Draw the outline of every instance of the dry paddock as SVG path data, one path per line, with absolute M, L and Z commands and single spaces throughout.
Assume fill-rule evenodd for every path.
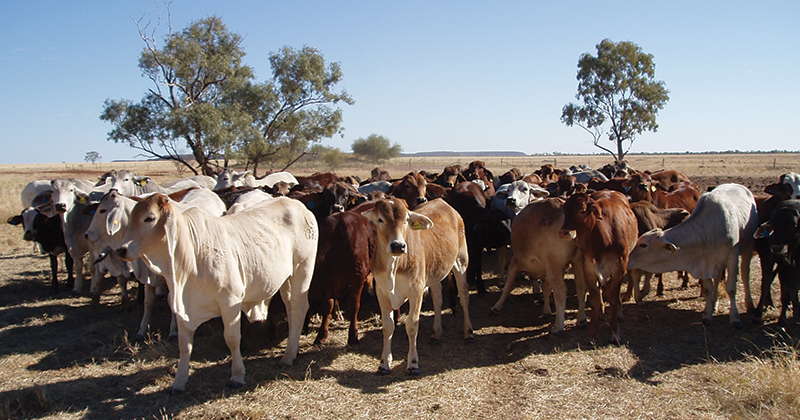
M 395 360 L 390 376 L 376 376 L 382 340 L 375 296 L 365 295 L 360 321 L 361 344 L 347 347 L 347 322 L 334 321 L 328 344 L 313 346 L 315 332 L 303 336 L 300 355 L 292 368 L 280 368 L 278 361 L 285 344 L 285 323 L 280 325 L 278 340 L 269 340 L 264 326 L 253 326 L 245 356 L 247 386 L 235 391 L 226 388 L 231 365 L 218 320 L 206 323 L 197 330 L 188 392 L 174 396 L 168 392 L 177 363 L 177 344 L 161 338 L 169 323 L 166 302 L 158 302 L 153 335 L 144 343 L 130 343 L 141 316 L 140 305 L 120 302 L 119 289 L 110 281 L 99 306 L 91 307 L 89 297 L 74 297 L 64 289 L 55 295 L 48 289 L 49 260 L 33 253 L 18 229 L 4 224 L 0 230 L 0 418 L 172 418 L 233 419 L 258 418 L 600 418 L 777 418 L 800 418 L 800 371 L 793 336 L 777 333 L 777 309 L 769 310 L 762 324 L 743 313 L 744 328 L 736 331 L 729 326 L 727 297 L 723 291 L 712 327 L 700 324 L 703 303 L 696 282 L 684 290 L 673 274 L 667 275 L 665 296 L 650 295 L 641 306 L 630 302 L 624 305 L 623 346 L 604 345 L 610 331 L 601 327 L 601 346 L 589 346 L 585 330 L 575 326 L 575 295 L 569 298 L 566 331 L 555 337 L 546 336 L 551 319 L 542 315 L 542 304 L 533 298 L 530 281 L 523 280 L 498 317 L 488 315 L 502 288 L 492 254 L 487 256 L 487 296 L 471 295 L 470 308 L 476 334 L 475 343 L 465 343 L 461 337 L 461 311 L 446 310 L 443 318 L 445 333 L 441 341 L 431 342 L 432 314 L 429 302 L 423 308 L 419 347 L 422 376 L 409 378 L 404 372 L 407 344 L 404 328 L 398 328 L 393 345 Z M 797 155 L 739 155 L 725 156 L 709 155 L 701 163 L 678 158 L 663 163 L 707 184 L 737 180 L 757 192 L 766 182 L 800 163 Z M 65 176 L 87 177 L 116 165 L 0 168 L 0 212 L 6 218 L 18 211 L 18 193 L 27 181 Z M 404 159 L 385 166 L 393 174 L 407 172 L 408 168 L 435 170 L 456 161 L 439 158 L 427 166 Z M 498 162 L 486 162 L 496 174 L 512 166 L 524 166 L 526 162 Z M 760 271 L 757 257 L 753 259 L 752 289 L 758 300 Z M 368 172 L 370 165 L 338 170 L 342 174 Z M 664 157 L 658 156 L 646 166 L 632 166 L 658 170 Z M 172 169 L 149 167 L 163 177 L 177 176 Z M 740 311 L 744 311 L 742 283 L 736 296 Z M 549 158 L 531 158 L 527 163 L 533 169 Z M 558 166 L 569 166 L 567 158 L 558 157 Z M 576 163 L 588 163 L 596 157 L 580 157 Z M 774 300 L 778 300 L 777 281 L 772 290 Z M 713 163 L 715 173 L 702 172 Z M 685 160 L 689 167 L 676 167 Z

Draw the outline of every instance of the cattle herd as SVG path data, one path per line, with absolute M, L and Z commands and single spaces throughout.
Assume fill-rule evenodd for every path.
M 127 280 L 139 281 L 144 308 L 136 339 L 144 339 L 150 327 L 150 316 L 157 297 L 166 295 L 172 314 L 169 336 L 178 338 L 180 359 L 172 390 L 186 389 L 194 332 L 205 321 L 220 316 L 232 358 L 231 387 L 243 386 L 246 377 L 240 349 L 243 316 L 250 322 L 272 320 L 285 309 L 289 332 L 282 364 L 292 365 L 312 312 L 323 316 L 316 343 L 327 340 L 329 319 L 337 301 L 345 302 L 350 321 L 348 344 L 358 344 L 357 316 L 364 286 L 374 288 L 380 308 L 383 327 L 383 348 L 377 373 L 390 374 L 392 362 L 391 343 L 400 307 L 409 302 L 405 326 L 409 342 L 406 369 L 412 376 L 420 373 L 417 339 L 422 301 L 427 290 L 434 306 L 434 340 L 442 335 L 443 288 L 454 284 L 463 315 L 465 340 L 474 340 L 469 308 L 469 287 L 484 295 L 482 252 L 495 249 L 505 289 L 490 312 L 499 314 L 520 273 L 536 279 L 535 290 L 543 292 L 545 314 L 556 313 L 550 334 L 564 331 L 566 294 L 565 273 L 572 270 L 578 302 L 577 325 L 587 325 L 588 340 L 597 343 L 602 325 L 609 324 L 609 341 L 620 344 L 624 301 L 633 296 L 638 304 L 649 292 L 651 280 L 666 272 L 678 271 L 686 286 L 690 275 L 701 281 L 706 304 L 702 322 L 709 325 L 716 307 L 720 282 L 724 282 L 730 301 L 730 324 L 742 326 L 736 303 L 737 280 L 743 278 L 746 310 L 759 317 L 772 302 L 769 288 L 777 275 L 781 288 L 780 325 L 786 324 L 788 305 L 799 316 L 798 291 L 800 284 L 800 174 L 786 173 L 756 196 L 741 184 L 721 184 L 704 193 L 686 176 L 676 171 L 637 171 L 622 162 L 595 170 L 584 166 L 560 170 L 548 164 L 528 175 L 514 168 L 497 177 L 479 160 L 467 167 L 447 166 L 441 173 L 411 172 L 398 179 L 376 167 L 367 181 L 328 172 L 302 177 L 279 171 L 257 179 L 247 172 L 221 171 L 216 177 L 194 176 L 159 185 L 148 177 L 121 170 L 107 172 L 97 182 L 69 179 L 32 181 L 21 193 L 23 212 L 7 221 L 24 227 L 24 237 L 50 256 L 53 289 L 58 290 L 58 255 L 64 253 L 69 284 L 74 293 L 84 293 L 84 272 L 90 272 L 88 292 L 96 304 L 105 274 L 116 278 L 127 300 Z M 761 260 L 761 295 L 756 305 L 750 289 L 750 261 L 756 252 Z

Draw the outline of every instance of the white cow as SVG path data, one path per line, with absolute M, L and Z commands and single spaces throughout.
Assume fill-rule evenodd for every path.
M 800 174 L 790 172 L 780 176 L 779 182 L 785 184 L 792 186 L 792 192 L 791 199 L 800 199 Z
M 290 187 L 300 184 L 291 173 L 283 171 L 268 174 L 268 175 L 261 179 L 257 179 L 251 175 L 245 177 L 245 186 L 256 187 L 263 187 L 272 188 L 274 184 L 280 181 L 286 182 Z
M 271 195 L 259 189 L 255 189 L 239 196 L 227 211 L 226 214 L 231 215 L 253 207 L 273 198 Z
M 172 389 L 182 391 L 187 383 L 194 332 L 199 325 L 212 318 L 221 316 L 224 327 L 224 336 L 232 356 L 231 385 L 243 385 L 245 370 L 240 351 L 240 315 L 243 311 L 251 322 L 266 320 L 269 301 L 279 290 L 287 310 L 289 325 L 288 345 L 281 362 L 290 366 L 298 354 L 300 334 L 308 307 L 308 291 L 314 267 L 318 238 L 318 226 L 313 214 L 298 201 L 280 197 L 244 212 L 224 217 L 210 217 L 198 209 L 190 209 L 181 214 L 162 194 L 156 194 L 135 205 L 131 213 L 131 223 L 121 245 L 116 251 L 119 256 L 130 261 L 141 257 L 153 271 L 164 276 L 170 289 L 168 301 L 178 320 L 180 361 Z
M 526 206 L 535 201 L 549 196 L 549 192 L 545 189 L 521 180 L 518 180 L 511 183 L 501 185 L 496 191 L 491 203 L 491 207 L 506 213 L 512 220 Z
M 753 235 L 758 227 L 758 217 L 753 195 L 746 187 L 736 184 L 722 184 L 710 192 L 702 195 L 694 211 L 684 222 L 666 230 L 655 229 L 644 234 L 639 238 L 634 249 L 629 256 L 628 269 L 639 269 L 654 273 L 661 273 L 673 271 L 687 271 L 694 277 L 702 280 L 706 296 L 706 305 L 702 323 L 709 325 L 716 308 L 719 284 L 727 271 L 726 290 L 730 299 L 730 321 L 736 327 L 741 326 L 735 298 L 737 280 L 739 276 L 739 260 L 741 255 L 741 272 L 745 287 L 745 299 L 748 309 L 753 307 L 749 281 L 750 273 L 750 263 L 754 241 Z
M 555 298 L 556 316 L 551 332 L 558 333 L 564 330 L 566 297 L 567 288 L 564 279 L 564 272 L 571 265 L 574 273 L 578 302 L 578 325 L 586 325 L 585 305 L 587 287 L 582 264 L 583 254 L 573 241 L 564 241 L 559 239 L 559 230 L 564 221 L 563 200 L 556 198 L 548 198 L 530 204 L 521 211 L 512 224 L 511 239 L 513 254 L 509 267 L 505 285 L 501 297 L 491 309 L 491 313 L 499 313 L 507 297 L 513 289 L 516 277 L 523 271 L 536 278 L 545 277 L 545 301 L 544 314 L 550 314 L 549 294 L 552 289 Z
M 168 187 L 159 185 L 148 176 L 141 176 L 133 174 L 130 170 L 122 170 L 116 171 L 110 175 L 110 189 L 116 189 L 121 194 L 125 196 L 140 196 L 149 193 L 156 193 L 169 194 L 181 190 L 194 187 L 203 188 L 211 188 L 217 183 L 213 178 L 207 177 L 210 181 L 199 178 L 202 182 L 198 182 L 194 177 L 177 180 L 167 183 Z M 203 187 L 210 183 L 211 187 Z
M 468 256 L 464 224 L 459 214 L 440 198 L 416 207 L 415 211 L 409 211 L 403 199 L 377 200 L 374 208 L 361 214 L 377 225 L 377 246 L 371 261 L 371 268 L 375 281 L 375 288 L 381 310 L 383 329 L 383 350 L 378 374 L 389 374 L 392 361 L 391 342 L 395 326 L 394 313 L 405 301 L 409 300 L 409 313 L 406 323 L 409 346 L 407 361 L 407 371 L 413 375 L 418 375 L 420 371 L 416 344 L 423 294 L 426 287 L 430 290 L 434 307 L 434 339 L 440 339 L 442 331 L 441 319 L 442 291 L 441 281 L 452 271 L 456 280 L 461 306 L 464 313 L 464 337 L 469 340 L 473 339 L 473 330 L 469 315 L 469 293 L 466 275 Z
M 246 175 L 251 174 L 249 170 L 240 172 L 236 172 L 229 168 L 226 168 L 218 174 L 216 179 L 216 183 L 212 189 L 215 190 L 220 190 L 228 188 L 235 186 L 240 187 L 244 186 L 244 182 L 242 180 Z

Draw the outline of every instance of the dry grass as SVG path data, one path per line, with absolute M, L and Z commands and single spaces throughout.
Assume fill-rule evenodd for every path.
M 159 419 L 339 418 L 667 418 L 671 419 L 800 418 L 800 367 L 795 343 L 775 335 L 777 310 L 768 311 L 764 325 L 750 322 L 752 317 L 743 314 L 744 328 L 736 331 L 728 326 L 727 298 L 722 298 L 712 327 L 700 324 L 703 301 L 696 286 L 682 290 L 676 277 L 668 275 L 665 297 L 648 296 L 643 305 L 626 304 L 622 346 L 587 346 L 585 331 L 575 326 L 575 299 L 570 297 L 565 333 L 547 338 L 550 319 L 542 317 L 541 304 L 531 298 L 531 283 L 524 280 L 507 302 L 501 316 L 489 317 L 489 309 L 499 296 L 502 287 L 487 260 L 487 297 L 471 296 L 470 308 L 477 338 L 475 344 L 464 343 L 460 337 L 461 312 L 447 310 L 443 318 L 445 332 L 441 342 L 431 342 L 432 314 L 429 303 L 423 307 L 419 345 L 423 375 L 414 379 L 404 373 L 407 341 L 403 327 L 398 329 L 393 343 L 395 362 L 390 376 L 376 376 L 382 338 L 375 296 L 366 296 L 360 319 L 361 344 L 347 347 L 347 322 L 335 321 L 327 345 L 313 346 L 314 333 L 302 337 L 300 355 L 293 368 L 280 369 L 278 361 L 286 344 L 284 330 L 278 342 L 269 341 L 262 325 L 253 326 L 245 356 L 247 386 L 234 392 L 225 387 L 230 374 L 230 361 L 218 321 L 211 321 L 198 328 L 187 394 L 169 395 L 178 355 L 175 343 L 161 339 L 168 329 L 168 309 L 162 300 L 154 311 L 154 331 L 145 343 L 132 343 L 129 338 L 139 323 L 141 307 L 121 304 L 116 286 L 105 293 L 98 307 L 90 307 L 88 297 L 75 297 L 64 291 L 53 295 L 48 288 L 49 266 L 46 258 L 30 254 L 30 246 L 22 241 L 19 229 L 4 224 L 0 231 L 0 418 L 136 418 Z M 649 169 L 675 168 L 705 183 L 738 180 L 758 191 L 758 186 L 799 164 L 798 155 L 631 157 L 632 166 Z M 18 193 L 29 180 L 68 176 L 89 178 L 110 168 L 109 164 L 89 169 L 60 166 L 0 167 L 0 211 L 5 218 L 19 211 Z M 525 158 L 528 162 L 484 159 L 495 174 L 515 165 L 528 170 L 540 166 L 546 158 Z M 466 163 L 472 159 L 429 159 L 412 169 L 438 170 L 450 163 Z M 151 166 L 140 171 L 166 179 L 179 176 L 172 166 Z M 558 167 L 582 162 L 597 166 L 601 157 L 557 157 Z M 394 175 L 409 169 L 408 159 L 383 165 Z M 338 170 L 365 176 L 373 165 Z M 757 299 L 759 265 L 755 258 L 752 284 Z M 741 286 L 737 295 L 740 310 L 744 308 Z M 608 328 L 601 328 L 601 341 L 608 336 Z M 778 301 L 778 284 L 774 284 L 773 299 Z M 303 168 L 309 173 L 321 168 Z

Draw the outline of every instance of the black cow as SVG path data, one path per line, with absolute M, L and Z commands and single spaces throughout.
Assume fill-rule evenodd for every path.
M 58 280 L 57 276 L 58 268 L 58 255 L 65 252 L 65 263 L 68 275 L 67 282 L 70 289 L 74 286 L 73 265 L 73 259 L 67 251 L 62 228 L 60 217 L 56 216 L 49 218 L 34 208 L 28 208 L 19 215 L 8 218 L 7 223 L 14 225 L 23 225 L 25 232 L 23 238 L 27 241 L 34 241 L 38 243 L 42 252 L 50 255 L 51 275 L 51 288 L 54 292 L 58 290 Z
M 800 258 L 800 200 L 788 200 L 779 204 L 775 209 L 769 221 L 762 225 L 756 233 L 756 237 L 766 238 L 768 242 L 778 267 L 777 271 L 781 288 L 781 302 L 782 306 L 779 318 L 779 325 L 786 326 L 786 314 L 789 304 L 793 304 L 793 315 L 796 317 L 800 315 L 800 302 L 798 302 L 798 288 L 800 284 L 800 266 L 797 262 Z

